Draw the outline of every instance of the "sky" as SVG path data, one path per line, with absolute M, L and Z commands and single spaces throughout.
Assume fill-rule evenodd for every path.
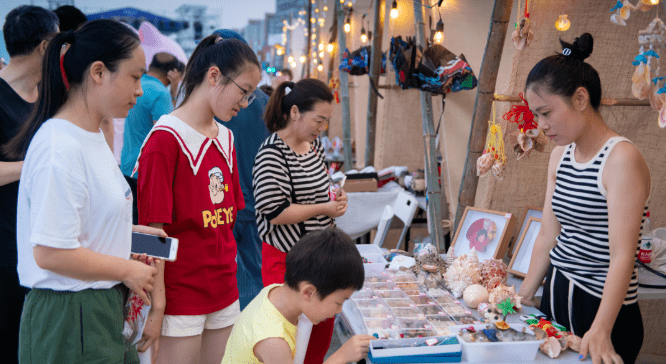
M 163 16 L 176 18 L 175 9 L 184 4 L 193 5 L 203 5 L 208 7 L 208 15 L 218 15 L 214 25 L 218 28 L 234 28 L 239 29 L 247 25 L 249 19 L 263 19 L 266 12 L 275 12 L 276 0 L 139 0 L 75 0 L 73 4 L 85 13 L 91 13 L 128 7 L 134 7 Z M 7 13 L 12 9 L 20 5 L 29 4 L 48 7 L 48 0 L 0 0 L 0 16 L 3 24 Z

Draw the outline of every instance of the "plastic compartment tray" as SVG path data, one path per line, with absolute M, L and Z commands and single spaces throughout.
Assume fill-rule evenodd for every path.
M 400 330 L 398 335 L 402 338 L 413 338 L 430 337 L 437 336 L 437 332 L 435 330 L 431 329 L 409 329 L 405 330 Z
M 416 295 L 425 295 L 425 293 L 420 290 L 421 289 L 415 288 L 411 289 L 407 288 L 403 290 L 402 291 L 407 295 L 411 295 L 409 296 Z
M 457 334 L 459 340 L 462 344 L 462 361 L 473 362 L 521 362 L 532 361 L 536 358 L 539 346 L 544 340 L 534 341 L 502 342 L 478 343 L 469 343 L 462 339 L 459 334 L 459 330 L 470 325 L 462 325 L 460 326 L 451 326 L 449 329 Z M 521 324 L 510 324 L 511 327 L 521 332 L 527 326 Z M 483 329 L 486 325 L 482 324 L 473 326 L 476 330 Z M 531 332 L 528 328 L 525 332 Z
M 427 289 L 427 294 L 431 296 L 437 296 L 450 295 L 450 294 L 447 290 L 440 288 L 429 288 L 431 289 Z
M 414 282 L 418 282 L 416 276 L 412 274 L 397 274 L 392 277 L 392 278 L 394 282 L 398 283 Z
M 353 300 L 372 299 L 376 297 L 376 293 L 374 291 L 370 290 L 361 290 L 353 293 L 350 298 Z
M 446 312 L 438 305 L 417 305 L 417 308 L 424 312 L 424 314 L 429 315 L 446 315 Z
M 428 304 L 437 305 L 437 303 L 432 299 L 425 295 L 419 295 L 417 296 L 409 296 L 410 299 L 415 303 L 419 305 L 423 305 Z
M 401 308 L 416 307 L 416 305 L 412 300 L 405 298 L 401 299 L 386 299 L 384 300 L 386 304 L 387 305 L 392 308 Z
M 358 309 L 361 316 L 365 319 L 394 319 L 395 317 L 392 311 L 387 307 L 382 307 L 380 308 L 362 309 Z
M 443 304 L 442 307 L 446 313 L 452 316 L 460 316 L 471 315 L 471 312 L 461 305 L 457 304 Z
M 387 275 L 372 275 L 370 276 L 366 276 L 365 278 L 365 282 L 373 283 L 384 282 L 393 282 L 393 280 Z
M 386 306 L 383 300 L 379 299 L 354 299 L 351 301 L 353 301 L 357 308 L 361 309 L 380 308 L 386 307 Z
M 388 319 L 364 319 L 365 326 L 369 329 L 386 329 L 399 330 L 400 328 L 396 320 Z
M 396 317 L 401 318 L 425 319 L 425 317 L 424 313 L 420 310 L 416 308 L 396 308 L 392 310 L 392 311 Z
M 387 299 L 407 299 L 408 297 L 403 291 L 399 290 L 386 290 L 384 291 L 375 291 L 375 295 L 382 298 Z
M 481 324 L 482 322 L 478 319 L 472 316 L 468 315 L 464 316 L 452 316 L 452 317 L 456 322 L 460 322 L 463 325 L 470 325 Z
M 362 257 L 366 259 L 367 261 L 368 262 L 364 264 L 375 263 L 380 263 L 385 264 L 387 263 L 384 257 L 380 254 L 362 254 Z
M 418 289 L 419 287 L 419 283 L 417 282 L 403 282 L 399 283 L 396 283 L 396 286 L 401 289 L 406 290 L 411 290 Z
M 372 283 L 370 282 L 366 285 L 376 291 L 381 290 L 394 290 L 398 289 L 396 285 L 394 283 L 390 282 L 382 282 Z
M 403 330 L 410 329 L 425 329 L 430 330 L 434 328 L 430 324 L 425 318 L 421 319 L 402 318 L 398 318 L 397 321 L 400 326 Z
M 455 335 L 456 333 L 449 328 L 456 325 L 456 322 L 443 320 L 429 318 L 428 321 L 430 324 L 438 334 L 439 335 Z
M 460 302 L 454 296 L 450 295 L 443 295 L 439 296 L 435 295 L 430 295 L 435 301 L 441 304 L 457 304 Z

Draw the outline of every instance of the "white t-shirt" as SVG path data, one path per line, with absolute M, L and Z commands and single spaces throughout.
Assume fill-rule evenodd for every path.
M 29 146 L 22 171 L 19 188 L 17 220 L 18 270 L 21 285 L 32 288 L 42 288 L 63 291 L 78 291 L 91 288 L 96 289 L 110 288 L 120 282 L 112 281 L 84 281 L 67 277 L 39 268 L 34 260 L 33 249 L 36 244 L 61 249 L 72 249 L 83 247 L 102 254 L 125 258 L 130 257 L 132 220 L 132 194 L 101 132 L 97 133 L 89 132 L 63 119 L 50 119 L 45 122 L 36 133 Z

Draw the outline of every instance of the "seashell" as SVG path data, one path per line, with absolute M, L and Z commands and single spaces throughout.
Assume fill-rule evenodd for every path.
M 651 9 L 652 5 L 650 2 L 650 0 L 639 0 L 636 5 L 635 8 L 637 10 L 641 10 L 639 11 L 645 12 L 649 11 Z
M 532 24 L 530 20 L 524 17 L 520 22 L 519 29 L 515 30 L 512 34 L 512 41 L 514 46 L 517 50 L 521 50 L 526 47 L 529 46 L 534 36 L 534 32 L 532 30 Z
M 582 339 L 578 336 L 572 334 L 566 336 L 567 347 L 573 351 L 578 352 L 580 351 L 580 347 L 581 345 Z
M 456 298 L 461 297 L 464 290 L 469 286 L 475 284 L 479 284 L 481 281 L 481 277 L 480 270 L 477 263 L 472 262 L 467 255 L 462 255 L 454 260 L 454 261 L 448 268 L 444 275 L 444 280 L 448 289 L 449 289 Z
M 499 161 L 496 161 L 491 168 L 494 175 L 498 180 L 502 180 L 503 178 L 503 174 L 505 167 L 505 165 Z
M 497 305 L 509 297 L 517 310 L 521 310 L 522 308 L 521 302 L 522 298 L 521 296 L 518 296 L 515 290 L 515 286 L 508 287 L 504 284 L 500 284 L 500 285 L 493 289 L 489 291 L 489 302 L 494 309 L 497 310 Z
M 533 139 L 537 137 L 539 135 L 539 131 L 536 129 L 530 129 L 526 131 L 525 132 L 525 133 L 528 137 Z
M 447 266 L 451 266 L 455 260 L 455 252 L 453 246 L 452 246 L 448 249 L 447 253 L 446 262 Z
M 478 255 L 476 250 L 473 246 L 467 255 L 467 258 L 473 263 L 477 264 L 478 266 L 479 262 Z
M 519 145 L 520 145 L 522 149 L 526 152 L 532 149 L 534 144 L 532 138 L 531 138 L 524 133 L 520 133 L 517 137 Z
M 476 308 L 482 303 L 487 302 L 489 294 L 486 288 L 479 284 L 475 284 L 467 287 L 464 291 L 463 295 L 463 299 L 466 305 L 470 308 Z
M 632 10 L 636 10 L 636 9 L 628 0 L 624 0 L 623 7 L 619 10 L 619 14 L 622 19 L 627 20 L 630 16 Z
M 539 132 L 538 136 L 533 140 L 535 141 L 534 150 L 535 150 L 539 152 L 544 152 L 545 148 L 549 141 L 548 137 L 542 132 Z
M 635 83 L 643 81 L 645 79 L 645 75 L 647 70 L 647 68 L 646 64 L 641 62 L 636 68 L 632 76 L 632 82 Z
M 653 90 L 651 94 L 650 95 L 649 99 L 651 107 L 656 111 L 660 111 L 664 103 L 664 98 L 661 96 L 666 95 L 666 94 L 660 94 L 657 92 L 659 89 L 655 84 L 652 88 Z
M 498 259 L 491 259 L 484 260 L 481 264 L 481 269 L 482 283 L 488 290 L 493 289 L 501 284 L 505 284 L 508 278 L 508 267 L 502 260 Z
M 557 338 L 553 337 L 549 337 L 538 347 L 543 353 L 547 355 L 552 359 L 557 358 L 560 354 L 562 350 L 559 342 Z
M 611 15 L 610 19 L 613 24 L 625 26 L 627 25 L 624 19 L 623 20 L 619 13 L 614 13 L 616 14 Z
M 494 162 L 494 158 L 491 153 L 486 153 L 477 159 L 477 176 L 483 177 L 483 176 L 487 175 L 491 168 Z
M 660 111 L 659 114 L 658 120 L 658 124 L 660 128 L 666 128 L 666 105 L 664 105 Z

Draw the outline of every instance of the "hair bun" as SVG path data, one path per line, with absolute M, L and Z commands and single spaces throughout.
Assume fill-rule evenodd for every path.
M 563 49 L 563 54 L 569 57 L 583 61 L 590 56 L 593 50 L 593 38 L 590 33 L 585 33 L 575 39 L 572 45 L 559 39 Z M 565 49 L 570 49 L 570 54 L 565 54 L 568 53 Z

